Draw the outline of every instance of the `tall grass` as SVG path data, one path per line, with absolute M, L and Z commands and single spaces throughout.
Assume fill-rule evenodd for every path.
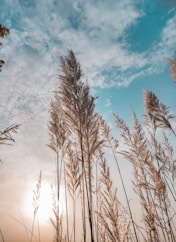
M 91 241 L 95 241 L 94 230 L 93 199 L 93 194 L 92 190 L 93 186 L 93 162 L 95 158 L 94 154 L 101 144 L 102 142 L 99 138 L 98 119 L 98 115 L 94 112 L 95 102 L 95 98 L 90 95 L 89 86 L 81 80 L 82 74 L 79 63 L 77 61 L 72 51 L 70 51 L 68 55 L 69 56 L 61 57 L 60 64 L 63 75 L 58 76 L 60 81 L 61 81 L 59 90 L 56 91 L 55 98 L 55 105 L 57 109 L 56 115 L 61 116 L 63 121 L 66 125 L 66 129 L 69 131 L 69 135 L 66 139 L 69 145 L 76 155 L 74 156 L 76 157 L 75 162 L 77 162 L 80 167 L 80 179 L 77 187 L 79 186 L 82 192 L 81 196 L 83 209 L 84 213 L 82 220 L 86 231 L 87 222 L 89 226 L 90 236 Z M 51 133 L 51 137 L 56 136 L 56 140 L 60 137 L 55 133 L 51 132 L 55 129 L 50 128 Z M 64 154 L 69 156 L 69 150 L 67 145 L 65 151 L 64 149 Z M 84 232 L 84 241 L 86 241 L 87 234 L 85 230 Z M 88 222 L 85 218 L 87 212 L 88 218 Z M 50 123 L 53 128 L 56 125 Z M 76 173 L 71 175 L 77 175 Z M 76 196 L 72 194 L 72 197 Z
M 118 115 L 114 114 L 116 124 L 121 136 L 119 141 L 112 137 L 110 129 L 100 115 L 95 112 L 95 98 L 91 95 L 89 87 L 83 76 L 79 62 L 77 61 L 73 51 L 69 51 L 67 56 L 62 56 L 60 60 L 61 75 L 58 76 L 59 82 L 59 86 L 55 93 L 50 110 L 51 117 L 49 125 L 50 138 L 50 142 L 49 146 L 56 154 L 57 185 L 58 189 L 57 204 L 61 198 L 59 193 L 60 187 L 63 184 L 65 188 L 66 204 L 66 215 L 61 215 L 57 209 L 55 225 L 57 241 L 107 242 L 112 241 L 126 242 L 133 241 L 165 242 L 176 241 L 175 223 L 176 181 L 176 161 L 174 153 L 174 148 L 168 139 L 174 140 L 176 135 L 173 123 L 175 120 L 175 115 L 171 113 L 169 107 L 161 103 L 154 93 L 144 90 L 144 111 L 143 120 L 139 121 L 134 111 L 132 113 L 133 127 L 129 128 L 125 123 Z M 133 209 L 128 198 L 128 190 L 125 186 L 125 182 L 120 167 L 121 156 L 131 163 L 133 170 L 131 177 L 134 193 L 139 199 L 140 210 L 142 215 L 140 220 L 135 221 Z M 121 203 L 118 192 L 118 187 L 115 186 L 116 182 L 112 181 L 111 176 L 111 168 L 112 161 L 117 167 L 117 176 L 119 176 L 123 190 L 126 200 L 126 205 Z M 109 160 L 105 152 L 108 148 L 113 156 L 113 161 Z M 65 226 L 66 235 L 63 237 L 63 230 Z M 68 201 L 72 202 L 72 206 L 68 206 Z M 79 216 L 79 225 L 77 222 L 77 216 Z M 119 143 L 124 144 L 119 147 Z
M 40 204 L 40 195 L 42 179 L 42 171 L 40 171 L 40 172 L 37 184 L 36 183 L 36 188 L 33 192 L 33 216 L 31 232 L 30 241 L 31 242 L 33 241 L 34 232 L 35 222 L 37 222 L 38 232 L 38 241 L 40 242 L 40 231 L 38 217 L 38 211 Z

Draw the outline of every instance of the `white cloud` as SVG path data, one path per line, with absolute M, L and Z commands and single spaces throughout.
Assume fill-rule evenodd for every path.
M 58 72 L 58 57 L 62 54 L 66 53 L 67 49 L 71 48 L 75 51 L 92 86 L 104 86 L 106 81 L 104 77 L 100 74 L 102 70 L 111 68 L 111 66 L 119 66 L 124 70 L 129 68 L 132 64 L 137 65 L 143 60 L 136 62 L 135 54 L 130 57 L 127 51 L 123 49 L 119 44 L 114 45 L 114 40 L 121 36 L 127 27 L 134 23 L 143 13 L 137 11 L 134 6 L 129 0 L 123 1 L 112 1 L 111 5 L 103 1 L 99 1 L 98 3 L 81 1 L 75 1 L 74 3 L 70 1 L 49 1 L 39 2 L 25 0 L 27 1 L 8 1 L 1 5 L 4 12 L 4 24 L 11 29 L 10 37 L 6 38 L 3 46 L 1 50 L 2 55 L 6 60 L 6 64 L 0 78 L 4 80 L 1 85 L 1 89 L 0 100 L 3 104 L 0 109 L 0 113 L 9 118 L 19 114 L 21 118 L 24 114 L 32 116 L 42 111 L 46 113 L 48 108 L 50 98 L 56 82 L 56 76 Z M 73 28 L 73 19 L 79 21 L 79 29 Z M 9 11 L 11 14 L 9 18 L 6 17 Z M 71 22 L 68 18 L 72 18 Z M 3 111 L 5 107 L 5 114 Z
M 105 107 L 110 107 L 112 104 L 110 99 L 108 97 L 105 101 Z

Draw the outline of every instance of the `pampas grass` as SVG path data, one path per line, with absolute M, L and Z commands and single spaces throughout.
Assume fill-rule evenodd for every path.
M 33 240 L 34 228 L 36 220 L 37 218 L 38 234 L 38 241 L 40 242 L 40 232 L 39 223 L 37 215 L 40 203 L 40 193 L 41 189 L 42 177 L 42 172 L 41 170 L 38 178 L 38 182 L 36 184 L 36 188 L 33 192 L 33 218 L 31 231 L 31 235 L 30 242 L 34 241 Z
M 77 61 L 73 51 L 69 51 L 67 56 L 60 57 L 60 65 L 62 74 L 58 76 L 60 83 L 59 87 L 55 92 L 54 99 L 51 104 L 51 119 L 49 127 L 50 135 L 50 142 L 49 146 L 57 155 L 60 161 L 57 169 L 58 177 L 57 181 L 58 189 L 62 181 L 65 185 L 66 197 L 72 200 L 72 219 L 68 216 L 69 212 L 67 210 L 67 227 L 72 223 L 73 233 L 67 228 L 67 238 L 63 237 L 62 233 L 57 230 L 63 227 L 64 218 L 60 214 L 56 214 L 58 225 L 54 225 L 56 229 L 56 234 L 60 234 L 60 242 L 64 238 L 68 241 L 81 241 L 85 242 L 134 241 L 148 241 L 152 242 L 167 241 L 175 241 L 176 237 L 174 229 L 175 210 L 171 207 L 171 196 L 174 201 L 176 197 L 175 190 L 175 167 L 174 148 L 170 145 L 167 133 L 169 130 L 175 137 L 175 131 L 172 125 L 175 115 L 170 112 L 169 108 L 161 102 L 154 93 L 144 90 L 144 121 L 139 121 L 134 111 L 132 113 L 133 129 L 129 128 L 125 123 L 118 115 L 114 114 L 115 120 L 122 139 L 121 141 L 116 140 L 111 134 L 111 130 L 101 116 L 94 111 L 95 105 L 95 97 L 91 96 L 89 87 L 86 81 L 83 81 L 83 75 L 79 62 Z M 134 219 L 134 215 L 130 205 L 127 192 L 122 175 L 119 163 L 120 156 L 122 156 L 131 163 L 133 170 L 133 175 L 132 180 L 133 188 L 140 202 L 142 216 L 140 226 Z M 111 170 L 109 165 L 111 160 L 107 159 L 104 150 L 110 149 L 113 155 L 114 159 L 126 199 L 126 206 L 122 205 L 118 197 L 117 188 L 112 182 L 110 174 Z M 77 229 L 76 223 L 77 209 L 79 203 L 79 213 L 82 214 L 82 224 L 81 231 Z M 124 147 L 120 149 L 119 142 L 124 142 Z M 158 131 L 161 135 L 158 138 Z M 160 137 L 163 137 L 162 142 Z
M 75 57 L 73 52 L 70 50 L 67 56 L 61 57 L 60 64 L 62 75 L 59 75 L 60 85 L 59 90 L 56 91 L 55 100 L 55 104 L 57 107 L 57 115 L 61 116 L 66 126 L 70 133 L 70 135 L 67 139 L 69 145 L 76 153 L 77 157 L 77 161 L 80 165 L 81 180 L 79 185 L 81 186 L 82 192 L 82 198 L 84 214 L 87 212 L 88 214 L 88 220 L 89 221 L 85 221 L 85 215 L 83 219 L 84 227 L 86 227 L 86 223 L 88 222 L 90 231 L 91 241 L 95 241 L 94 238 L 94 227 L 93 204 L 92 185 L 93 181 L 93 177 L 92 172 L 94 155 L 96 151 L 103 142 L 99 140 L 98 115 L 94 112 L 95 102 L 95 98 L 90 95 L 90 91 L 89 87 L 86 83 L 82 81 L 82 72 L 80 66 Z M 87 236 L 84 230 L 84 238 Z M 59 138 L 55 131 L 54 135 Z M 54 129 L 50 130 L 53 134 Z M 66 147 L 65 154 L 68 152 Z M 62 130 L 62 128 L 59 127 L 58 130 Z
M 176 83 L 176 59 L 173 59 L 167 58 L 168 62 L 169 62 L 171 75 L 175 83 Z

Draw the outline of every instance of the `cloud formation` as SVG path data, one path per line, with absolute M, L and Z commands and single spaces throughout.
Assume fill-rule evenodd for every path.
M 6 1 L 1 1 L 4 14 L 1 17 L 4 24 L 11 29 L 11 36 L 2 50 L 8 62 L 8 68 L 13 72 L 21 72 L 27 80 L 24 69 L 33 75 L 30 79 L 40 78 L 41 81 L 44 75 L 45 80 L 51 80 L 57 72 L 57 65 L 59 56 L 65 53 L 67 49 L 73 49 L 80 61 L 85 72 L 89 79 L 91 85 L 102 87 L 125 86 L 129 85 L 132 81 L 143 75 L 149 74 L 158 70 L 157 63 L 163 64 L 163 58 L 172 54 L 175 42 L 174 25 L 175 17 L 171 18 L 166 24 L 161 34 L 160 41 L 145 52 L 139 53 L 129 51 L 128 47 L 129 43 L 125 41 L 125 36 L 129 33 L 131 27 L 136 25 L 139 19 L 145 16 L 145 12 L 142 9 L 142 4 L 137 6 L 137 1 L 126 0 L 120 1 L 111 0 L 111 3 L 101 0 L 97 1 L 60 1 L 48 0 L 40 2 L 26 0 Z M 110 73 L 115 73 L 111 77 Z
M 53 95 L 53 91 L 59 84 L 57 80 L 59 56 L 65 54 L 68 49 L 73 49 L 81 64 L 87 78 L 91 86 L 104 88 L 119 87 L 127 86 L 134 81 L 148 75 L 159 72 L 164 68 L 165 64 L 164 57 L 173 57 L 176 40 L 175 26 L 176 16 L 169 15 L 161 32 L 159 41 L 152 44 L 149 49 L 142 52 L 137 52 L 129 49 L 129 44 L 126 37 L 130 31 L 132 27 L 137 26 L 139 20 L 145 17 L 146 14 L 143 8 L 144 3 L 139 3 L 139 1 L 125 0 L 118 1 L 111 0 L 111 4 L 103 0 L 77 1 L 66 0 L 64 1 L 47 0 L 43 1 L 27 0 L 0 0 L 1 9 L 0 22 L 10 29 L 11 33 L 9 37 L 4 39 L 4 43 L 1 49 L 1 54 L 6 61 L 6 63 L 1 74 L 0 112 L 1 124 L 18 122 L 23 124 L 21 131 L 28 141 L 29 127 L 28 129 L 29 122 L 34 132 L 37 132 L 43 144 L 47 141 L 47 122 L 49 118 L 49 107 L 50 101 Z M 42 136 L 44 132 L 46 135 Z

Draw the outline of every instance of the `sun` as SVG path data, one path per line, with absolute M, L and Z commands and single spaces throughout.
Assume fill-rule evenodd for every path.
M 37 216 L 40 223 L 47 223 L 53 216 L 53 206 L 54 200 L 53 193 L 52 189 L 51 184 L 45 181 L 42 181 L 41 185 L 39 198 L 38 201 L 38 205 Z M 23 208 L 23 210 L 28 218 L 32 220 L 34 216 L 34 209 L 35 205 L 34 199 L 35 197 L 34 192 L 36 188 L 36 184 L 35 183 L 31 183 L 28 187 L 26 191 L 26 193 L 24 197 Z M 64 190 L 62 186 L 61 188 L 61 199 L 59 203 L 60 210 L 63 215 L 65 212 L 65 207 Z

